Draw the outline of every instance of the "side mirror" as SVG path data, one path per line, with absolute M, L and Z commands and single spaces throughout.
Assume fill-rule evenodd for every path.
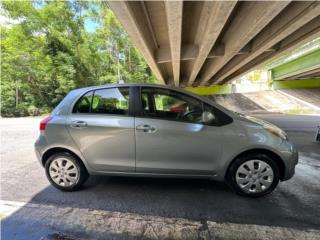
M 210 123 L 214 121 L 215 120 L 215 116 L 210 112 L 203 112 L 202 115 L 202 122 L 205 123 Z

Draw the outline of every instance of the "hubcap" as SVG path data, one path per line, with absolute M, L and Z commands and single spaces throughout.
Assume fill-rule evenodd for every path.
M 64 187 L 72 186 L 72 185 L 76 184 L 79 178 L 79 171 L 75 164 L 70 160 L 65 158 L 57 158 L 51 162 L 49 169 L 49 174 L 52 180 L 57 184 Z
M 264 191 L 270 187 L 273 181 L 274 175 L 274 173 L 270 165 L 263 161 L 259 160 L 249 160 L 244 163 L 237 169 L 236 174 L 236 181 L 238 185 L 244 192 L 251 193 L 258 193 Z

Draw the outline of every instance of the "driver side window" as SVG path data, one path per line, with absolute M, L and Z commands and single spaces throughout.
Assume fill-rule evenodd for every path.
M 157 118 L 167 120 L 186 121 L 184 122 L 202 123 L 202 115 L 203 109 L 202 102 L 198 100 L 178 92 L 166 89 L 142 88 L 141 96 L 142 100 L 143 115 L 149 117 Z

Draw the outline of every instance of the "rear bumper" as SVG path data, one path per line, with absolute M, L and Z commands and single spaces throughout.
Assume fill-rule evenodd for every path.
M 34 148 L 36 156 L 41 165 L 43 166 L 42 159 L 43 154 L 45 149 L 48 144 L 46 139 L 44 135 L 40 134 L 40 135 L 36 141 L 34 145 Z
M 42 166 L 43 164 L 42 163 L 41 156 L 37 149 L 35 147 L 35 153 L 38 160 L 41 164 Z

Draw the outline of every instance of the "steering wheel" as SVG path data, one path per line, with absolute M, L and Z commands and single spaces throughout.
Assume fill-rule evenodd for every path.
M 184 112 L 186 113 L 182 114 L 181 118 L 184 119 L 188 120 L 189 121 L 194 121 L 192 122 L 196 121 L 201 120 L 201 116 L 201 113 L 200 116 L 198 116 L 199 114 L 199 111 L 193 110 L 192 111 Z M 200 119 L 197 118 L 199 118 L 200 117 Z
M 182 117 L 185 118 L 186 118 L 190 115 L 196 112 L 195 110 L 191 110 L 193 111 L 189 111 L 182 114 Z

